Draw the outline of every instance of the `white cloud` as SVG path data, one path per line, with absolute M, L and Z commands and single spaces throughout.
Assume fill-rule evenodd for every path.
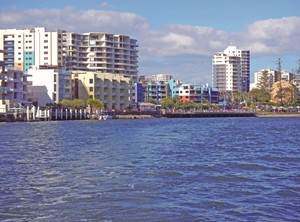
M 71 7 L 66 7 L 63 9 L 33 9 L 25 10 L 15 9 L 11 11 L 0 11 L 0 28 L 20 28 L 45 27 L 49 30 L 55 30 L 56 28 L 65 29 L 74 32 L 90 32 L 94 31 L 105 32 L 109 32 L 119 34 L 134 35 L 134 34 L 148 29 L 148 23 L 144 18 L 132 13 L 121 13 L 112 11 L 90 10 L 78 10 Z
M 285 53 L 300 53 L 300 43 L 299 39 L 300 33 L 300 17 L 285 17 L 280 19 L 272 19 L 257 21 L 250 25 L 246 34 L 246 39 L 244 40 L 244 44 L 248 44 L 250 49 L 254 54 L 269 55 L 273 54 L 278 55 Z
M 107 2 L 102 2 L 104 3 L 101 3 L 100 7 L 104 9 L 109 9 L 113 7 Z

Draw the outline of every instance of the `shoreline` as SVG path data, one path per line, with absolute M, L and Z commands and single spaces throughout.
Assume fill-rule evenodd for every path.
M 276 112 L 278 113 L 274 112 L 276 113 L 272 112 L 257 112 L 256 115 L 258 117 L 300 117 L 300 113 L 280 113 Z

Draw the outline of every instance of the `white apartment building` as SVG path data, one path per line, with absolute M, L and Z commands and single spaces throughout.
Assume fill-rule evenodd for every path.
M 71 73 L 64 68 L 60 67 L 48 67 L 50 66 L 42 67 L 43 66 L 38 67 L 32 66 L 28 71 L 29 76 L 29 80 L 32 84 L 28 87 L 29 95 L 28 97 L 39 106 L 44 106 L 48 103 L 59 103 L 63 99 L 72 99 L 72 86 Z
M 214 54 L 212 62 L 212 86 L 217 88 L 221 91 L 229 91 L 233 92 L 244 91 L 249 91 L 250 83 L 250 50 L 243 50 L 239 49 L 235 46 L 229 46 L 222 52 L 218 52 Z
M 62 47 L 63 49 L 62 34 L 65 31 L 59 30 L 53 32 L 49 32 L 44 28 L 35 28 L 33 29 L 25 29 L 21 30 L 17 29 L 8 29 L 0 30 L 0 49 L 4 50 L 4 54 L 0 56 L 0 60 L 5 61 L 5 67 L 10 68 L 16 67 L 25 72 L 32 66 L 49 65 L 53 65 L 60 66 L 63 64 Z
M 137 40 L 132 39 L 128 36 L 103 33 L 87 33 L 81 34 L 69 33 L 65 33 L 63 37 L 67 44 L 64 48 L 65 63 L 68 68 L 74 70 L 89 70 L 104 73 L 120 74 L 133 77 L 137 77 L 138 71 L 138 59 Z
M 156 74 L 154 75 L 144 76 L 144 79 L 147 81 L 163 81 L 167 82 L 172 79 L 172 75 L 168 74 Z
M 137 40 L 130 38 L 129 36 L 104 33 L 85 33 L 81 34 L 73 33 L 62 30 L 57 30 L 53 32 L 46 31 L 46 28 L 22 29 L 6 29 L 0 30 L 0 49 L 4 50 L 4 55 L 0 55 L 0 60 L 4 61 L 6 67 L 18 67 L 26 73 L 31 66 L 51 65 L 58 66 L 66 66 L 68 70 L 90 70 L 104 73 L 119 74 L 125 75 L 137 79 L 138 69 L 138 49 Z
M 254 72 L 254 82 L 252 87 L 255 88 L 257 88 L 259 81 L 263 73 L 263 72 L 267 72 L 268 75 L 271 81 L 271 85 L 272 84 L 278 81 L 283 80 L 290 82 L 293 80 L 294 76 L 292 73 L 284 70 L 283 69 L 280 73 L 278 70 L 274 70 L 269 68 L 268 69 L 264 69 Z

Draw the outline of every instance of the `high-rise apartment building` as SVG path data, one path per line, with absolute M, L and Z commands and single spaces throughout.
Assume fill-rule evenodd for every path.
M 104 73 L 119 74 L 132 77 L 135 81 L 138 73 L 138 59 L 137 40 L 133 39 L 128 36 L 103 33 L 87 33 L 79 34 L 61 30 L 57 30 L 53 32 L 49 32 L 44 28 L 35 28 L 22 30 L 16 29 L 8 29 L 0 30 L 0 49 L 4 50 L 4 55 L 0 55 L 0 60 L 4 61 L 6 67 L 17 67 L 26 72 L 32 66 L 38 67 L 42 65 L 66 66 L 67 70 L 74 70 L 95 71 Z
M 11 68 L 15 67 L 25 72 L 27 72 L 30 67 L 34 65 L 36 66 L 45 65 L 54 65 L 61 66 L 63 63 L 63 48 L 62 33 L 65 31 L 59 30 L 53 32 L 49 32 L 44 28 L 35 28 L 33 29 L 26 29 L 22 30 L 16 29 L 8 29 L 0 30 L 0 49 L 4 50 L 4 54 L 0 56 L 0 60 L 3 60 L 6 68 Z
M 213 87 L 217 87 L 220 92 L 224 92 L 228 91 L 230 92 L 249 91 L 250 83 L 250 50 L 243 50 L 239 49 L 235 46 L 229 46 L 222 52 L 218 52 L 214 54 L 212 62 L 212 83 Z
M 132 39 L 128 36 L 102 33 L 87 33 L 81 34 L 69 33 L 65 33 L 63 38 L 66 43 L 64 50 L 65 65 L 66 65 L 68 69 L 77 70 L 95 71 L 103 73 L 122 74 L 128 76 L 132 76 L 137 77 L 138 71 L 138 59 L 137 40 Z

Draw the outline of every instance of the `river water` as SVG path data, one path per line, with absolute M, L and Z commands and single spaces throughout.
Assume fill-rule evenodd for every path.
M 300 118 L 195 118 L 193 119 L 152 119 L 130 120 L 37 122 L 21 123 L 0 123 L 0 221 L 161 221 L 300 221 Z

